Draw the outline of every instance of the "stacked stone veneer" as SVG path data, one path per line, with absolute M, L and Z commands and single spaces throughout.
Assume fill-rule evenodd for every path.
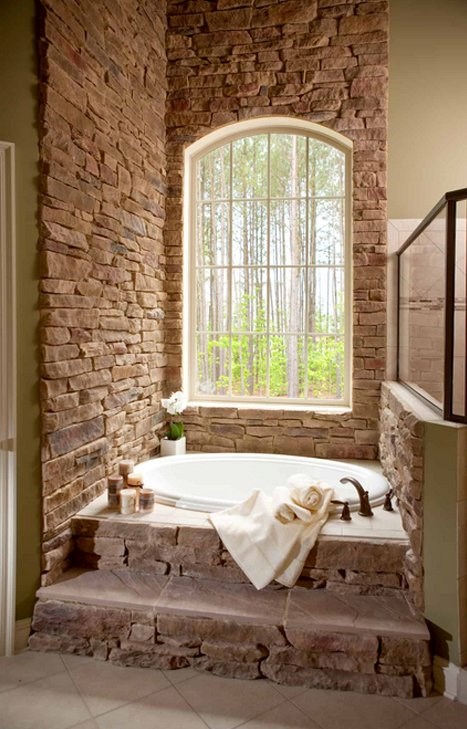
M 316 416 L 311 413 L 229 409 L 199 408 L 187 417 L 188 447 L 197 449 L 270 451 L 329 457 L 375 458 L 378 438 L 377 422 L 380 384 L 385 370 L 386 324 L 386 182 L 387 2 L 370 2 L 327 0 L 169 0 L 167 46 L 168 67 L 167 128 L 169 183 L 165 232 L 167 258 L 172 274 L 168 296 L 171 309 L 166 321 L 169 382 L 173 390 L 179 387 L 181 362 L 182 157 L 185 147 L 220 125 L 254 117 L 281 114 L 320 123 L 347 136 L 353 143 L 353 261 L 354 269 L 353 408 L 348 417 Z
M 164 0 L 42 0 L 40 19 L 40 157 L 41 371 L 44 582 L 51 582 L 68 562 L 70 518 L 104 489 L 105 477 L 121 456 L 147 457 L 158 444 L 157 434 L 163 419 L 160 408 L 166 362 L 163 327 L 166 300 L 164 249 L 162 231 L 165 215 L 166 171 L 165 140 L 165 39 L 166 17 Z
M 73 556 L 75 564 L 81 567 L 102 570 L 115 569 L 124 567 L 153 574 L 190 577 L 230 583 L 251 583 L 227 551 L 211 525 L 195 527 L 127 522 L 119 520 L 90 518 L 77 516 L 71 521 L 75 549 Z M 312 589 L 327 589 L 335 592 L 365 595 L 391 595 L 405 590 L 404 561 L 407 545 L 406 541 L 358 540 L 347 542 L 341 538 L 321 537 L 309 554 L 300 577 L 300 584 Z
M 429 693 L 431 672 L 428 631 L 423 621 L 413 616 L 402 596 L 381 596 L 337 595 L 326 590 L 307 590 L 301 587 L 257 590 L 251 585 L 239 585 L 180 577 L 166 577 L 125 568 L 95 573 L 71 572 L 66 580 L 39 590 L 29 647 L 38 650 L 51 650 L 89 655 L 121 665 L 173 669 L 191 666 L 223 676 L 247 679 L 268 678 L 279 683 L 375 693 L 405 697 Z
M 424 425 L 407 406 L 398 393 L 398 388 L 388 383 L 382 385 L 381 416 L 380 458 L 384 472 L 399 501 L 399 509 L 403 525 L 408 535 L 410 546 L 405 555 L 405 574 L 409 589 L 409 594 L 416 607 L 423 610 L 424 606 L 423 583 L 423 527 Z
M 104 489 L 105 477 L 123 455 L 142 460 L 155 451 L 165 415 L 160 410 L 160 396 L 181 385 L 182 181 L 183 152 L 186 146 L 221 124 L 265 114 L 289 115 L 322 123 L 353 140 L 353 255 L 354 273 L 353 406 L 345 415 L 224 408 L 196 408 L 186 413 L 189 449 L 271 451 L 331 457 L 376 457 L 379 390 L 385 367 L 385 265 L 387 78 L 387 3 L 328 0 L 201 0 L 158 2 L 147 0 L 41 0 L 40 7 L 41 370 L 43 521 L 43 583 L 51 583 L 70 562 L 70 517 Z

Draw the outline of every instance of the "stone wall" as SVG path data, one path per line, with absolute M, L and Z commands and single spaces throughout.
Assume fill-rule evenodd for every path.
M 180 387 L 181 365 L 182 164 L 185 147 L 222 124 L 260 116 L 287 115 L 320 123 L 349 137 L 353 143 L 353 305 L 354 309 L 353 352 L 353 408 L 346 418 L 297 412 L 200 408 L 190 412 L 187 418 L 188 447 L 203 450 L 261 450 L 329 457 L 376 458 L 379 391 L 385 370 L 386 321 L 386 250 L 387 2 L 324 0 L 169 0 L 167 46 L 168 68 L 167 140 L 168 178 L 167 216 L 164 237 L 171 276 L 166 323 L 169 390 Z
M 424 465 L 423 451 L 424 447 L 424 425 L 398 395 L 397 390 L 400 386 L 395 387 L 388 382 L 382 385 L 381 416 L 380 458 L 384 473 L 397 497 L 403 526 L 409 537 L 410 547 L 405 556 L 405 574 L 409 589 L 409 594 L 415 606 L 423 612 L 424 606 L 423 580 L 423 499 Z
M 146 0 L 42 0 L 40 10 L 40 120 L 41 402 L 43 505 L 43 582 L 52 582 L 66 565 L 69 548 L 70 517 L 105 488 L 105 477 L 121 457 L 145 458 L 158 444 L 157 434 L 165 419 L 160 407 L 166 361 L 163 330 L 165 310 L 165 264 L 162 231 L 165 215 L 166 171 L 165 140 L 165 2 Z
M 178 526 L 107 519 L 97 519 L 77 516 L 71 521 L 74 544 L 73 560 L 75 565 L 89 569 L 105 570 L 125 568 L 154 575 L 167 575 L 219 581 L 225 583 L 251 583 L 226 549 L 212 526 Z M 310 589 L 326 589 L 334 592 L 365 595 L 389 595 L 405 591 L 404 559 L 407 548 L 407 541 L 367 541 L 354 538 L 350 543 L 338 537 L 320 537 L 308 555 L 299 579 L 299 584 Z

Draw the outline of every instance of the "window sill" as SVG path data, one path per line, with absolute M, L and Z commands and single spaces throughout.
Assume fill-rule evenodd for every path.
M 241 411 L 246 410 L 281 412 L 301 412 L 311 414 L 315 413 L 323 415 L 327 414 L 332 415 L 344 415 L 352 412 L 352 408 L 346 405 L 329 405 L 282 403 L 244 402 L 238 402 L 230 400 L 222 401 L 197 400 L 188 402 L 188 407 L 195 408 L 208 408 L 212 410 L 217 409 L 221 410 L 229 409 Z

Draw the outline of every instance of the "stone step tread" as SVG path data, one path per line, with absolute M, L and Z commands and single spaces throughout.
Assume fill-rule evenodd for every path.
M 123 568 L 111 570 L 70 570 L 55 584 L 39 589 L 37 595 L 39 599 L 127 609 L 153 609 L 159 614 L 205 618 L 254 625 L 280 625 L 288 631 L 328 631 L 358 634 L 373 634 L 428 641 L 429 635 L 424 619 L 413 615 L 404 597 L 399 595 L 379 596 L 339 594 L 325 590 L 312 590 L 301 587 L 283 588 L 273 585 L 258 591 L 250 584 L 237 584 L 187 577 L 169 577 Z

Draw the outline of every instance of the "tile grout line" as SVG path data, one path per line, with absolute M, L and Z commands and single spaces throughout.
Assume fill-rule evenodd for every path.
M 398 697 L 393 697 L 400 705 L 405 707 L 409 709 L 413 712 L 415 716 L 419 716 L 421 717 L 432 707 L 428 706 L 424 710 L 420 711 L 416 711 L 412 706 L 408 705 L 402 700 Z M 440 702 L 438 701 L 443 698 L 442 696 L 437 696 L 438 700 L 434 703 L 436 703 Z M 416 701 L 418 697 L 416 697 L 411 700 Z M 425 698 L 423 697 L 419 697 L 420 698 Z M 427 698 L 431 698 L 429 697 L 424 697 Z
M 56 676 L 64 672 L 64 669 L 60 670 L 54 671 L 30 680 L 23 680 L 21 679 L 19 684 L 5 689 L 0 689 L 0 696 L 1 696 L 10 692 L 15 691 L 24 687 L 29 686 L 39 681 Z M 28 649 L 22 652 L 33 653 Z M 61 654 L 54 654 L 59 656 L 61 660 Z M 19 653 L 14 655 L 20 655 Z M 62 663 L 63 666 L 63 660 Z
M 230 729 L 240 729 L 253 719 L 260 717 L 264 714 L 286 704 L 290 704 L 291 706 L 302 714 L 304 718 L 313 723 L 314 727 L 307 727 L 307 729 L 324 729 L 321 724 L 318 724 L 315 719 L 313 719 L 300 707 L 293 703 L 291 699 L 284 697 L 284 701 L 278 704 L 273 707 L 251 717 L 240 724 Z M 279 727 L 275 724 L 275 729 L 287 729 L 286 725 Z
M 215 729 L 211 726 L 207 722 L 191 704 L 185 696 L 179 691 L 178 692 L 182 698 L 207 726 L 210 729 Z M 229 729 L 237 729 L 247 722 L 266 712 L 262 711 L 257 713 L 246 719 L 239 724 L 234 725 Z M 276 693 L 283 699 L 279 703 L 274 705 L 271 709 L 265 709 L 268 711 L 282 705 L 289 700 L 278 692 Z M 216 676 L 218 678 L 227 678 L 225 677 L 220 677 L 208 672 L 196 672 L 200 675 Z M 225 680 L 237 680 L 228 678 Z M 262 680 L 268 681 L 266 678 Z M 181 685 L 185 682 L 181 682 L 180 686 Z M 174 688 L 178 688 L 175 685 Z
M 84 703 L 90 714 L 90 716 L 96 724 L 96 718 L 103 716 L 123 707 L 130 705 L 151 695 L 167 689 L 170 687 L 166 686 L 159 689 L 153 689 L 148 693 L 130 701 L 126 701 L 119 705 L 113 708 L 95 715 L 92 713 L 90 708 L 78 685 L 74 679 L 72 672 L 65 664 L 65 666 L 76 689 L 80 697 Z M 122 669 L 131 668 L 126 666 L 118 666 L 108 661 L 98 661 L 94 658 L 90 657 L 90 660 L 94 662 L 100 663 Z M 164 672 L 160 669 L 143 669 L 146 670 L 150 670 L 157 671 L 162 674 L 165 679 Z M 71 726 L 69 729 L 73 729 Z
M 294 699 L 298 697 L 293 697 L 290 699 L 290 703 L 292 703 L 294 707 L 298 709 L 309 719 L 316 724 L 316 726 L 320 729 L 325 729 L 325 727 L 316 719 L 312 717 L 307 713 L 305 709 L 297 705 L 294 700 Z M 311 689 L 306 689 L 309 690 L 313 690 Z M 302 695 L 301 693 L 300 696 Z
M 64 660 L 62 654 L 59 655 L 65 668 L 72 683 L 76 690 L 78 695 L 83 702 L 85 707 L 89 713 L 90 717 L 94 720 L 95 718 L 91 711 L 91 710 L 86 700 L 82 694 L 79 687 L 76 682 L 73 676 L 71 669 L 67 665 Z M 70 729 L 74 729 L 71 726 Z M 69 655 L 74 655 L 73 653 Z
M 176 691 L 181 698 L 185 703 L 203 723 L 208 729 L 214 729 L 207 722 L 192 705 L 184 695 L 179 690 L 177 685 L 173 684 L 171 685 Z M 180 686 L 181 685 L 185 682 L 181 682 Z M 235 729 L 234 727 L 231 729 Z

